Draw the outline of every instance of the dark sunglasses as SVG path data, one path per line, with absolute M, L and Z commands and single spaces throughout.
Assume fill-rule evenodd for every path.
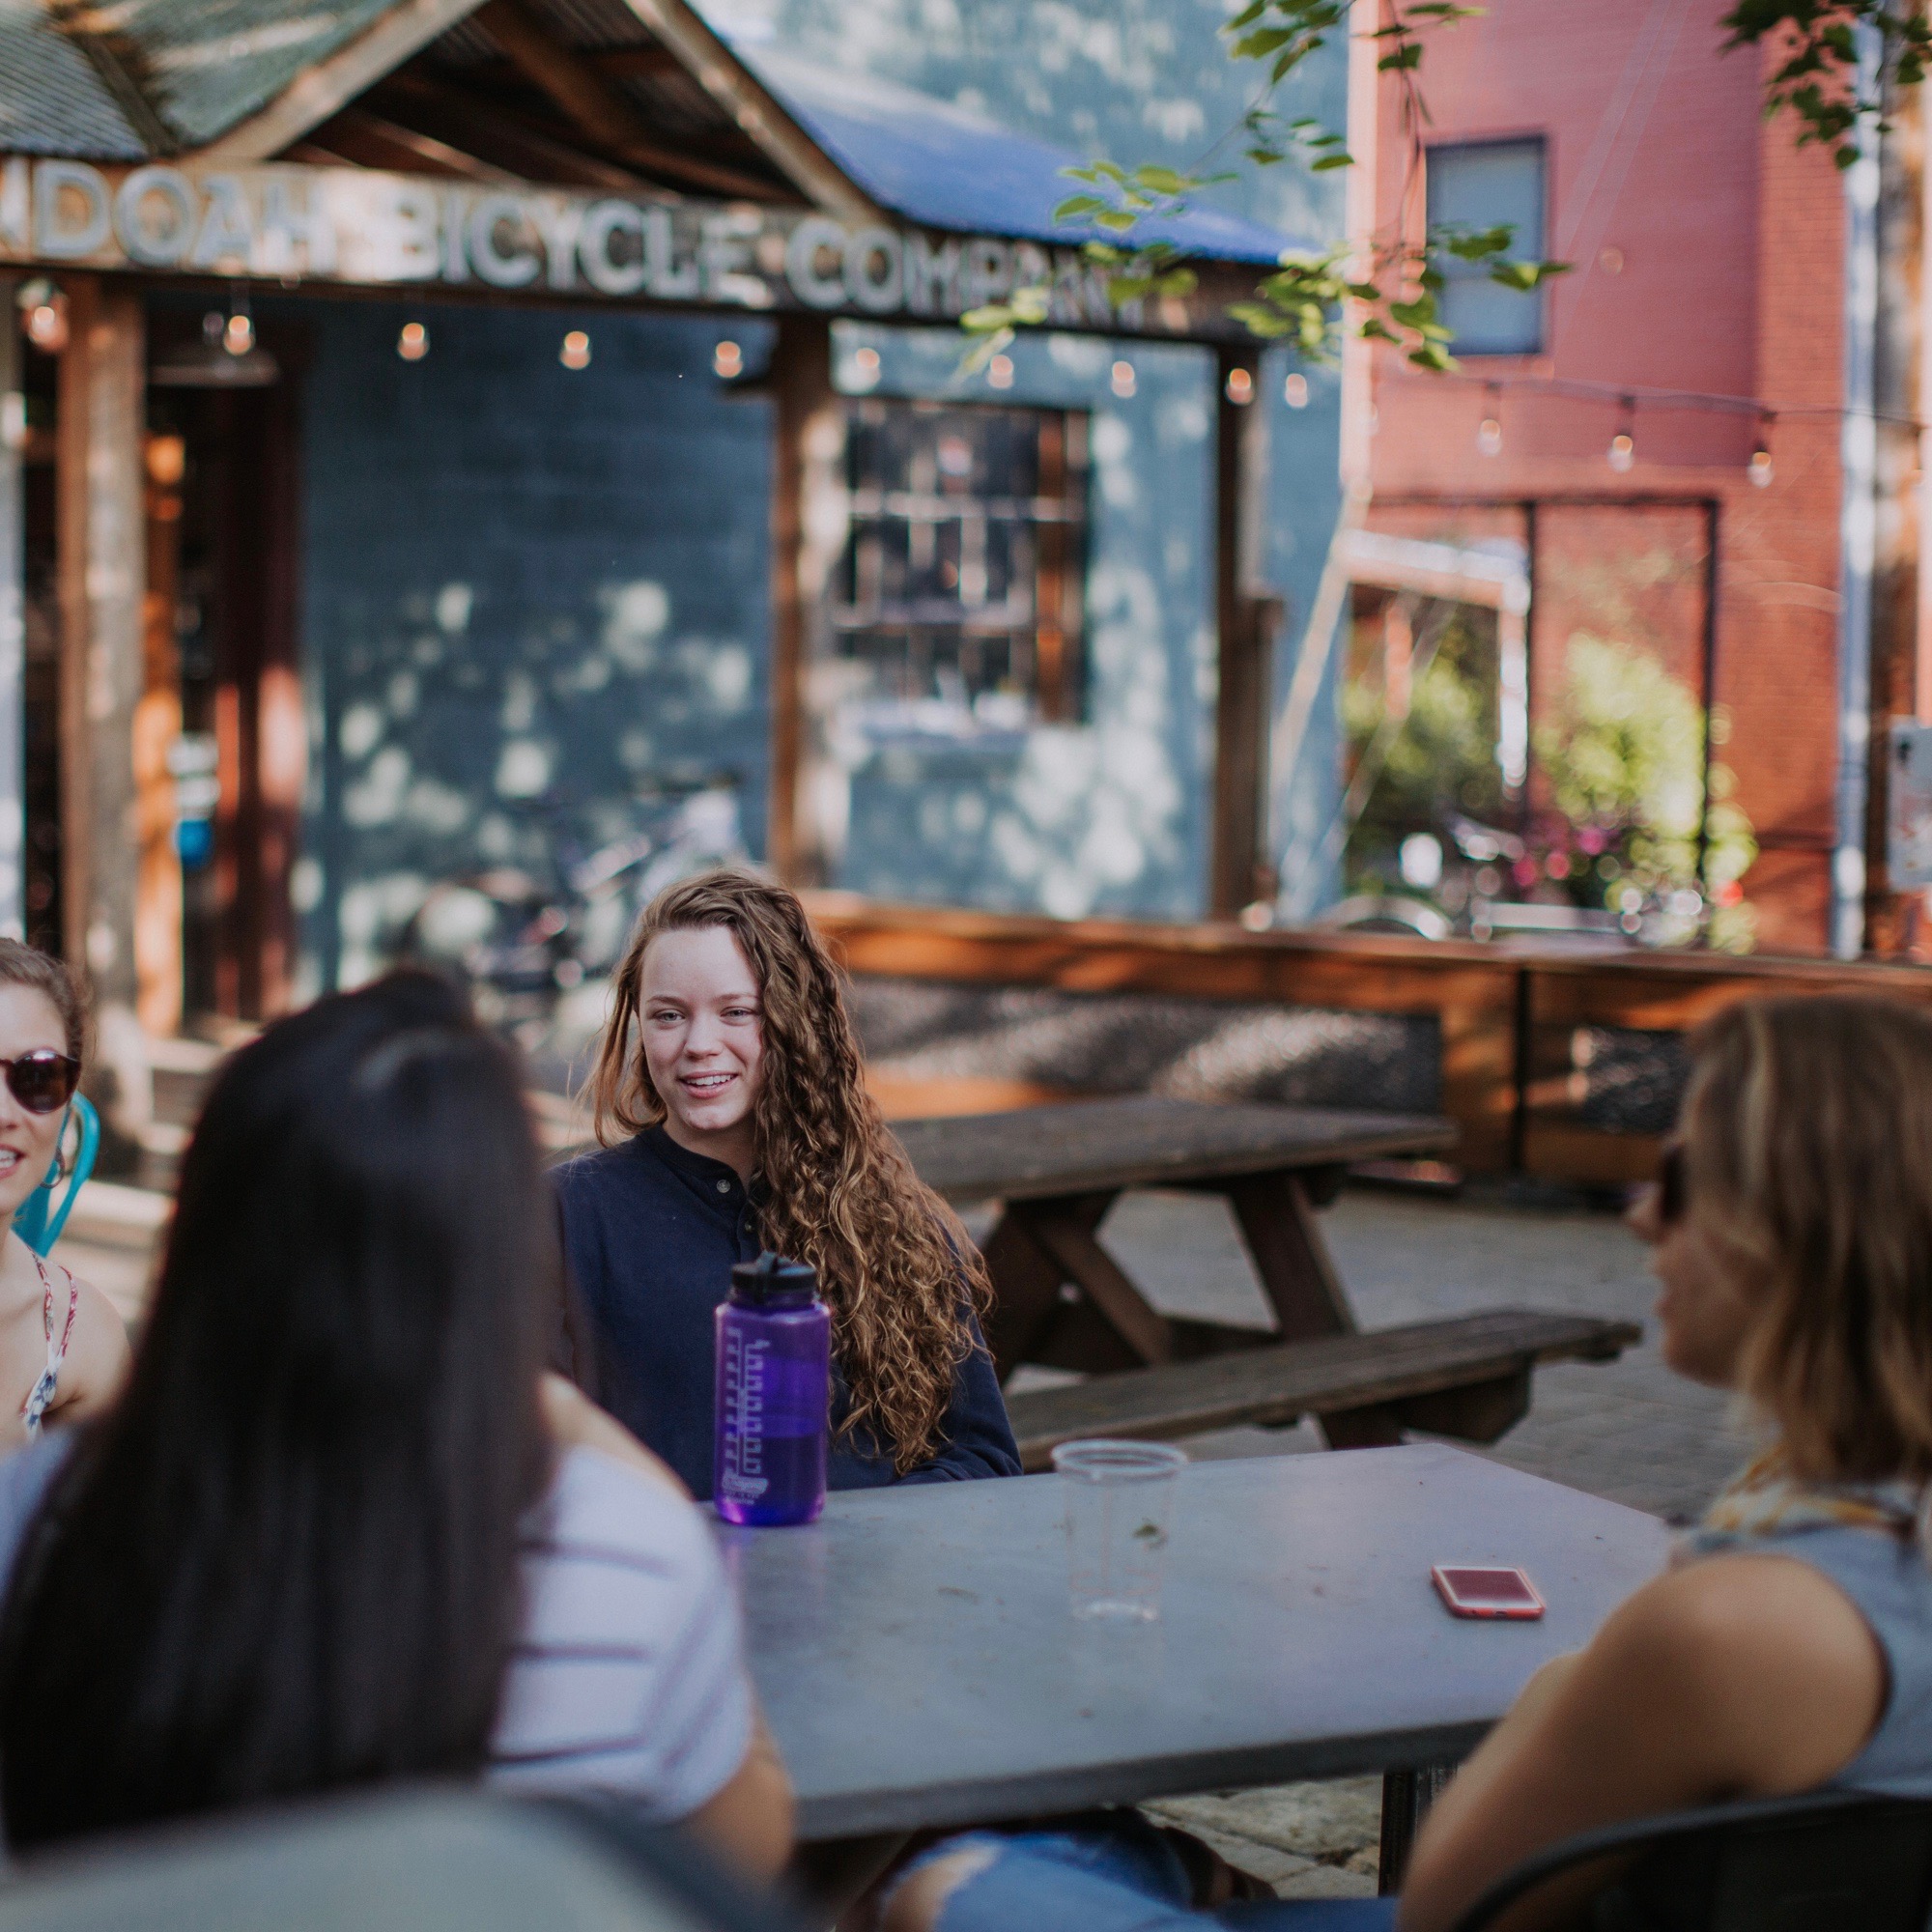
M 1657 1214 L 1660 1225 L 1669 1227 L 1682 1220 L 1688 1206 L 1688 1185 L 1683 1144 L 1675 1139 L 1665 1142 L 1660 1152 L 1656 1177 L 1657 1196 Z
M 37 1115 L 50 1114 L 69 1104 L 76 1089 L 81 1070 L 79 1061 L 50 1049 L 38 1049 L 11 1060 L 0 1060 L 7 1089 L 23 1109 Z

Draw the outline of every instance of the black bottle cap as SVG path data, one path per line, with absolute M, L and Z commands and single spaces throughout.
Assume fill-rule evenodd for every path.
M 812 1300 L 817 1291 L 817 1276 L 811 1265 L 766 1251 L 753 1262 L 736 1264 L 731 1270 L 731 1298 L 737 1302 L 758 1305 L 795 1304 Z

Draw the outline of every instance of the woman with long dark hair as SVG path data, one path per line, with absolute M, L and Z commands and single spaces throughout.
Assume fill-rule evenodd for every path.
M 0 1464 L 0 1557 L 12 1563 L 0 1635 L 0 1805 L 14 1847 L 199 1812 L 401 1778 L 497 1776 L 517 1783 L 618 1788 L 650 1815 L 689 1818 L 753 1869 L 774 1870 L 789 1847 L 789 1788 L 756 1720 L 730 1597 L 708 1530 L 659 1464 L 542 1366 L 560 1261 L 515 1067 L 440 981 L 401 975 L 284 1020 L 232 1059 L 215 1083 L 187 1154 L 154 1308 L 124 1400 L 100 1422 Z
M 835 1381 L 829 1482 L 834 1489 L 1018 1474 L 1018 1455 L 977 1318 L 988 1293 L 984 1264 L 954 1215 L 919 1179 L 872 1101 L 837 971 L 792 892 L 743 872 L 702 874 L 668 889 L 644 912 L 615 979 L 611 1009 L 588 1087 L 602 1151 L 570 1162 L 555 1173 L 571 1272 L 591 1318 L 598 1396 L 702 1497 L 712 1492 L 713 1312 L 729 1291 L 731 1266 L 769 1248 L 811 1264 L 832 1311 Z

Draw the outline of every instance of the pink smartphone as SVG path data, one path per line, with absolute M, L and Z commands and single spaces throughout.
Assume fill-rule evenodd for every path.
M 1463 1566 L 1434 1566 L 1431 1572 L 1432 1581 L 1452 1615 L 1478 1618 L 1536 1619 L 1544 1615 L 1546 1605 L 1521 1569 Z

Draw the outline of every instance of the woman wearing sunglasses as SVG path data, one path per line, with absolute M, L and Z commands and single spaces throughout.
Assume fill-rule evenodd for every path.
M 1835 996 L 1746 1003 L 1721 1013 L 1693 1039 L 1694 1065 L 1676 1140 L 1629 1218 L 1651 1250 L 1662 1356 L 1679 1375 L 1733 1392 L 1762 1429 L 1763 1449 L 1684 1540 L 1671 1567 L 1619 1606 L 1586 1649 L 1547 1664 L 1448 1786 L 1422 1830 L 1401 1898 L 1241 1904 L 1202 1918 L 1179 1861 L 1130 1814 L 1114 1831 L 966 1837 L 925 1855 L 890 1898 L 883 1932 L 1177 1932 L 1216 1923 L 1296 1932 L 1350 1927 L 1445 1932 L 1491 1885 L 1534 1852 L 1594 1828 L 1711 1804 L 1831 1789 L 1932 1799 L 1932 1015 L 1878 1000 Z M 1585 1897 L 1613 1878 L 1623 1897 L 1588 1923 L 1679 1924 L 1690 1875 L 1678 1863 L 1673 1881 L 1639 1865 L 1618 1877 L 1599 1865 L 1535 1892 L 1497 1922 L 1516 1932 L 1581 1923 Z
M 98 1412 L 113 1399 L 126 1377 L 129 1354 L 124 1324 L 104 1295 L 58 1264 L 43 1261 L 10 1230 L 13 1218 L 45 1179 L 57 1156 L 60 1139 L 80 1075 L 85 1009 L 73 980 L 62 963 L 16 941 L 0 938 L 0 1226 L 8 1230 L 0 1253 L 0 1452 L 34 1440 L 47 1421 L 66 1423 Z

